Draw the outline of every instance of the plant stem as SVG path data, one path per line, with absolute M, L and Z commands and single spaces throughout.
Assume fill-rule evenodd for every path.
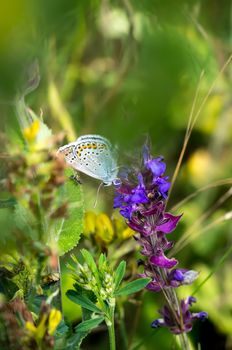
M 128 342 L 126 329 L 125 324 L 124 312 L 123 305 L 121 302 L 118 302 L 117 305 L 118 306 L 119 322 L 120 331 L 122 343 L 122 348 L 123 350 L 127 350 L 129 348 L 128 346 Z
M 115 307 L 111 308 L 110 313 L 110 319 L 106 322 L 108 329 L 109 336 L 110 350 L 116 350 L 115 334 L 114 321 L 114 308 Z
M 179 336 L 181 346 L 181 350 L 190 350 L 190 346 L 187 335 L 186 333 L 181 333 Z

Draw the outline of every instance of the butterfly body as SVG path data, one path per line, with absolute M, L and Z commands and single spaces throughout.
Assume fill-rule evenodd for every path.
M 73 168 L 78 171 L 82 172 L 92 177 L 100 180 L 107 186 L 111 185 L 116 180 L 118 171 L 117 163 L 116 158 L 116 150 L 112 146 L 110 142 L 105 138 L 99 135 L 90 135 L 92 134 L 79 137 L 76 141 L 68 144 L 59 148 L 58 153 L 62 154 L 65 158 L 66 162 Z

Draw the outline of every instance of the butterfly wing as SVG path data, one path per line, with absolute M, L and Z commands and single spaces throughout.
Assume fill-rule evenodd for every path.
M 68 144 L 59 148 L 57 153 L 63 155 L 66 161 L 70 166 L 74 167 L 76 160 L 76 156 L 74 152 L 75 150 L 75 143 L 71 143 L 69 144 Z
M 81 168 L 79 170 L 85 173 L 90 176 L 98 179 L 102 181 L 107 183 L 111 182 L 115 178 L 117 173 L 117 169 L 116 158 L 111 145 L 108 140 L 100 136 L 96 135 L 87 135 L 79 138 L 76 142 L 76 147 L 74 151 L 79 161 Z
M 92 177 L 100 180 L 107 184 L 111 184 L 114 179 L 116 178 L 118 170 L 117 171 L 116 152 L 112 147 L 109 141 L 105 138 L 101 136 L 97 135 L 85 135 L 80 137 L 74 142 L 64 146 L 60 148 L 58 152 L 64 155 L 65 159 L 69 165 L 75 169 L 84 173 Z

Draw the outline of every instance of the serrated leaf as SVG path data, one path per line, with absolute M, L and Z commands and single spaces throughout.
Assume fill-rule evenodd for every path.
M 116 270 L 115 275 L 115 290 L 117 290 L 125 274 L 126 267 L 126 263 L 125 261 L 121 261 Z
M 86 321 L 84 321 L 78 325 L 75 329 L 76 332 L 86 332 L 94 328 L 100 324 L 104 319 L 104 318 L 102 315 L 101 317 L 97 317 Z
M 79 295 L 76 291 L 72 290 L 68 290 L 66 293 L 67 297 L 71 300 L 77 304 L 78 304 L 82 307 L 94 312 L 99 313 L 101 313 L 101 310 L 90 300 L 86 297 L 82 295 Z
M 33 234 L 33 230 L 32 228 L 35 224 L 35 219 L 29 210 L 25 208 L 25 207 L 18 203 L 14 208 L 14 210 L 13 219 L 16 226 L 23 231 Z
M 58 223 L 57 228 L 58 242 L 59 252 L 60 256 L 72 249 L 78 244 L 81 234 L 83 231 L 83 225 L 84 209 L 83 202 L 81 185 L 77 184 L 71 179 L 67 178 L 67 181 L 63 187 L 62 196 L 68 203 L 69 208 L 68 211 L 68 215 L 66 219 L 63 219 Z
M 116 295 L 114 296 L 127 295 L 132 294 L 137 292 L 144 288 L 151 280 L 151 278 L 141 278 L 134 281 L 130 282 L 120 289 L 114 293 Z

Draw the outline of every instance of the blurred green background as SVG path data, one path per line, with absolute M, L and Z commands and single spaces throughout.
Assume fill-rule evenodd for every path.
M 196 103 L 197 110 L 223 65 L 228 58 L 232 48 L 232 2 L 228 0 L 191 0 L 187 1 L 133 0 L 110 1 L 106 0 L 48 0 L 14 0 L 10 2 L 2 1 L 0 7 L 0 77 L 1 141 L 5 138 L 4 134 L 8 127 L 15 124 L 14 103 L 16 96 L 25 89 L 25 72 L 30 64 L 36 60 L 39 64 L 41 80 L 38 88 L 27 97 L 27 103 L 38 115 L 42 113 L 45 123 L 56 133 L 65 131 L 67 141 L 72 141 L 81 134 L 94 133 L 103 135 L 119 146 L 120 162 L 126 157 L 136 157 L 147 135 L 151 138 L 154 155 L 163 155 L 167 163 L 167 175 L 172 175 L 180 153 L 191 108 L 202 70 L 204 74 L 199 86 L 199 97 Z M 188 202 L 180 204 L 176 212 L 184 212 L 184 217 L 172 239 L 177 240 L 187 233 L 189 237 L 185 246 L 177 246 L 176 256 L 181 262 L 181 266 L 199 270 L 201 274 L 199 280 L 203 280 L 214 267 L 218 267 L 211 277 L 196 294 L 198 300 L 197 309 L 209 312 L 209 321 L 194 327 L 193 336 L 195 344 L 200 340 L 203 349 L 232 349 L 232 282 L 231 275 L 232 262 L 230 254 L 219 267 L 220 260 L 230 247 L 232 242 L 230 212 L 231 208 L 232 136 L 232 101 L 231 97 L 232 69 L 231 64 L 218 78 L 193 130 L 178 178 L 170 198 L 169 209 L 190 194 L 199 191 Z M 137 326 L 136 335 L 140 349 L 172 349 L 173 340 L 166 330 L 152 331 L 149 324 L 157 315 L 157 309 L 162 302 L 157 294 L 146 293 L 140 319 Z M 86 208 L 92 208 L 98 183 L 86 180 L 85 188 Z M 83 349 L 103 349 L 104 337 L 99 333 L 92 336 L 84 343 Z M 96 211 L 104 210 L 111 214 L 111 192 L 103 191 L 101 201 Z M 64 309 L 68 320 L 74 320 L 72 305 L 64 300 Z M 131 316 L 135 312 L 136 306 L 128 304 L 128 332 L 130 333 Z M 184 287 L 180 294 L 187 295 L 196 289 L 196 283 L 190 287 Z

